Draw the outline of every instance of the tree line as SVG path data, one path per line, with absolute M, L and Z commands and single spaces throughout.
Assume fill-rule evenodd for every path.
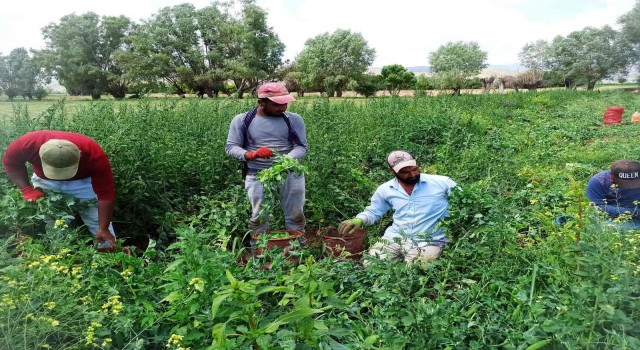
M 385 66 L 379 74 L 368 74 L 367 70 L 375 59 L 375 51 L 360 33 L 342 29 L 310 38 L 293 62 L 283 61 L 285 46 L 271 27 L 267 25 L 267 11 L 255 4 L 255 0 L 239 0 L 229 2 L 216 2 L 199 10 L 189 3 L 163 8 L 149 18 L 138 23 L 124 16 L 101 16 L 95 13 L 69 14 L 41 29 L 46 48 L 39 50 L 15 49 L 5 56 L 0 55 L 0 91 L 10 97 L 41 98 L 47 95 L 44 87 L 53 77 L 72 95 L 90 95 L 94 100 L 108 94 L 120 100 L 128 94 L 141 95 L 148 92 L 163 92 L 214 97 L 224 94 L 241 98 L 265 81 L 279 80 L 302 96 L 307 92 L 320 92 L 328 96 L 341 96 L 344 91 L 351 90 L 368 97 L 383 89 L 395 95 L 402 89 L 448 89 L 459 95 L 461 89 L 487 86 L 476 77 L 486 65 L 487 55 L 476 42 L 448 42 L 427 56 L 433 75 L 417 76 L 399 64 Z M 625 75 L 640 57 L 640 0 L 630 12 L 620 17 L 621 31 L 605 26 L 601 28 L 588 27 L 565 36 L 558 36 L 550 42 L 542 40 L 526 44 L 519 55 L 520 63 L 529 70 L 520 79 L 535 77 L 536 81 L 523 83 L 526 88 L 541 87 L 543 76 L 548 85 L 558 85 L 573 88 L 583 84 L 590 90 L 602 79 Z

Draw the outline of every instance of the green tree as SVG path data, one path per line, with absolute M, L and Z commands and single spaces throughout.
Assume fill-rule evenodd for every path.
M 72 14 L 62 17 L 59 23 L 52 23 L 44 27 L 42 31 L 46 44 L 46 48 L 36 54 L 38 60 L 67 90 L 71 95 L 91 95 L 93 99 L 99 99 L 102 94 L 108 93 L 117 98 L 123 98 L 128 82 L 122 78 L 123 72 L 115 63 L 113 53 L 125 45 L 125 39 L 134 24 L 126 17 L 100 17 L 92 11 L 81 15 Z
M 538 40 L 538 41 L 530 43 L 525 44 L 521 51 L 518 55 L 519 59 L 521 65 L 531 70 L 539 71 L 543 71 L 547 69 L 549 65 L 549 57 L 550 45 L 547 41 L 543 40 Z
M 140 80 L 153 81 L 163 80 L 171 84 L 179 95 L 193 90 L 200 96 L 206 95 L 211 97 L 218 96 L 219 92 L 226 92 L 226 81 L 231 78 L 236 84 L 239 97 L 245 92 L 256 87 L 261 81 L 271 79 L 280 65 L 284 46 L 270 27 L 266 26 L 266 11 L 255 5 L 253 1 L 241 1 L 242 8 L 239 14 L 233 14 L 234 3 L 216 3 L 198 10 L 191 4 L 183 4 L 172 7 L 165 7 L 137 28 L 131 36 L 131 49 L 118 52 L 117 61 L 128 70 L 129 74 Z
M 610 77 L 616 74 L 625 74 L 633 56 L 631 45 L 624 35 L 614 30 L 608 25 L 600 29 L 586 26 L 583 30 L 570 33 L 567 37 L 557 36 L 551 44 L 549 56 L 550 60 L 549 67 L 563 76 L 565 80 L 565 85 L 569 88 L 574 87 L 577 80 L 585 79 L 588 90 L 592 90 L 597 82 L 604 78 Z
M 481 70 L 487 66 L 485 62 L 487 58 L 487 53 L 481 50 L 477 42 L 464 42 L 460 41 L 458 42 L 450 42 L 440 47 L 429 55 L 429 63 L 435 75 L 434 79 L 438 82 L 441 88 L 448 89 L 452 89 L 454 95 L 459 95 L 461 89 L 465 86 L 466 80 L 480 73 Z
M 373 74 L 364 74 L 356 80 L 353 80 L 349 85 L 349 89 L 355 90 L 355 92 L 368 98 L 376 95 L 376 92 L 382 87 L 381 80 L 381 76 Z
M 375 57 L 375 50 L 369 47 L 366 41 L 360 33 L 354 33 L 348 30 L 339 29 L 332 33 L 324 33 L 306 41 L 304 49 L 298 56 L 295 62 L 298 72 L 298 81 L 306 91 L 324 91 L 330 96 L 334 95 L 341 97 L 343 92 L 351 81 L 357 81 L 371 64 Z
M 118 64 L 124 68 L 129 76 L 136 80 L 153 82 L 160 80 L 164 80 L 174 87 L 176 93 L 182 95 L 188 91 L 211 95 L 215 89 L 212 75 L 222 67 L 222 60 L 217 58 L 221 53 L 213 53 L 207 57 L 211 43 L 217 40 L 200 31 L 198 19 L 209 16 L 212 21 L 221 20 L 220 15 L 215 8 L 209 7 L 197 12 L 193 5 L 185 3 L 172 7 L 166 7 L 161 9 L 148 20 L 135 28 L 129 37 L 130 47 L 118 51 L 115 56 Z M 224 81 L 224 77 L 220 77 L 220 82 Z
M 238 27 L 235 32 L 238 36 L 234 42 L 235 51 L 233 56 L 226 61 L 237 89 L 237 96 L 242 99 L 243 93 L 255 89 L 262 81 L 269 80 L 275 77 L 278 69 L 282 64 L 282 57 L 285 47 L 271 27 L 267 26 L 267 12 L 255 4 L 255 0 L 244 0 L 240 16 L 236 22 Z
M 41 70 L 34 61 L 27 50 L 23 48 L 16 48 L 10 52 L 9 56 L 0 56 L 0 88 L 7 93 L 7 95 L 11 100 L 16 96 L 20 95 L 24 98 L 33 99 L 35 90 L 38 84 L 45 82 L 44 76 Z
M 620 17 L 618 21 L 622 26 L 622 32 L 629 41 L 630 42 L 636 45 L 640 45 L 640 0 L 636 0 L 636 2 L 632 10 Z
M 407 70 L 404 66 L 397 64 L 389 65 L 383 67 L 381 71 L 381 78 L 382 82 L 391 95 L 398 95 L 401 89 L 405 89 L 409 88 L 414 87 L 416 82 L 416 78 L 414 73 Z

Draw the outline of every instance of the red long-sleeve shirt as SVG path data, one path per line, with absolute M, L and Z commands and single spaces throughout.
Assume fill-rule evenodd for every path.
M 80 159 L 78 171 L 74 177 L 65 181 L 84 179 L 90 177 L 92 181 L 92 186 L 99 200 L 115 200 L 115 189 L 113 175 L 109 160 L 103 150 L 96 141 L 84 135 L 70 132 L 42 130 L 28 133 L 18 138 L 9 145 L 2 159 L 3 167 L 7 173 L 17 173 L 27 179 L 27 173 L 26 162 L 31 163 L 33 172 L 41 178 L 48 179 L 43 172 L 39 152 L 41 145 L 52 139 L 62 139 L 67 140 L 77 145 L 80 151 Z

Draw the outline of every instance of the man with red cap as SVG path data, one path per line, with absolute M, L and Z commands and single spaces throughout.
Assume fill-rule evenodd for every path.
M 260 207 L 263 200 L 263 187 L 256 179 L 256 175 L 260 170 L 268 168 L 272 165 L 272 157 L 276 155 L 285 155 L 297 160 L 301 159 L 307 152 L 308 148 L 304 122 L 301 116 L 295 113 L 287 112 L 288 103 L 296 101 L 282 84 L 272 82 L 261 85 L 257 90 L 258 106 L 249 112 L 236 115 L 231 122 L 225 149 L 226 153 L 230 156 L 244 162 L 245 185 L 252 208 L 252 212 L 249 223 L 249 228 L 255 232 L 263 232 L 268 230 L 268 218 L 260 222 Z M 286 230 L 293 230 L 304 231 L 306 222 L 303 210 L 305 199 L 305 180 L 304 175 L 290 173 L 279 191 L 284 213 Z
M 394 178 L 378 187 L 372 197 L 370 205 L 353 219 L 343 221 L 338 227 L 338 231 L 345 236 L 366 225 L 371 225 L 375 223 L 390 209 L 394 210 L 392 225 L 386 229 L 381 241 L 375 243 L 369 251 L 369 255 L 396 260 L 403 260 L 408 263 L 432 260 L 439 257 L 445 243 L 449 241 L 444 230 L 439 224 L 442 219 L 448 216 L 448 197 L 457 185 L 453 180 L 445 176 L 421 173 L 415 159 L 410 153 L 403 151 L 392 151 L 387 158 L 388 169 L 394 174 Z
M 81 218 L 98 243 L 98 250 L 109 251 L 115 249 L 115 235 L 111 222 L 115 199 L 115 190 L 113 176 L 109 160 L 100 146 L 91 138 L 77 133 L 58 131 L 43 130 L 27 133 L 10 143 L 2 159 L 4 169 L 12 181 L 20 190 L 24 200 L 34 202 L 46 195 L 36 188 L 54 191 L 73 196 L 80 201 L 97 200 L 97 204 L 92 205 L 80 212 Z M 31 164 L 33 174 L 29 183 L 26 165 L 27 162 Z
M 586 196 L 593 204 L 608 215 L 612 219 L 617 219 L 623 216 L 628 216 L 628 220 L 624 220 L 618 224 L 622 229 L 640 229 L 640 162 L 633 160 L 617 160 L 612 163 L 609 169 L 602 171 L 591 178 L 588 183 L 586 190 Z

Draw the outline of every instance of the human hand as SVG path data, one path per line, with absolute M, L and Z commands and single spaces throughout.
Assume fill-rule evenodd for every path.
M 353 234 L 355 231 L 363 226 L 363 220 L 359 218 L 355 218 L 347 220 L 346 220 L 340 223 L 338 227 L 338 232 L 342 235 L 344 236 Z
M 249 160 L 253 160 L 257 158 L 268 158 L 272 156 L 273 156 L 273 151 L 270 149 L 266 147 L 262 147 L 257 150 L 252 152 L 249 152 L 245 153 L 245 159 Z
M 28 186 L 21 189 L 20 190 L 22 194 L 24 200 L 30 202 L 34 202 L 38 200 L 36 199 L 42 198 L 44 197 L 44 193 L 40 191 L 35 189 L 31 186 Z
M 96 234 L 96 238 L 98 245 L 97 252 L 114 252 L 116 244 L 116 240 L 114 236 L 111 232 L 106 229 L 100 229 Z

